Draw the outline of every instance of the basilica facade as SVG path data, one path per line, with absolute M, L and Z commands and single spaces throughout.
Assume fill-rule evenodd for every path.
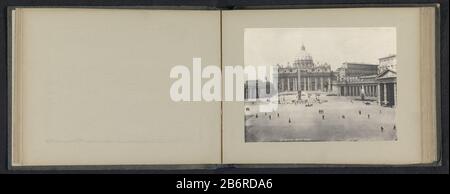
M 377 103 L 384 106 L 396 106 L 397 102 L 396 55 L 391 55 L 379 59 L 379 64 L 353 63 L 347 62 L 343 63 L 341 67 L 337 68 L 336 71 L 332 71 L 330 65 L 326 63 L 321 64 L 314 61 L 312 56 L 306 51 L 306 47 L 302 45 L 298 54 L 293 61 L 283 65 L 277 64 L 277 70 L 272 77 L 277 80 L 277 85 L 266 80 L 246 80 L 244 87 L 244 99 L 251 99 L 270 98 L 274 95 L 278 95 L 283 102 L 289 97 L 295 96 L 296 100 L 300 99 L 306 94 L 330 94 L 340 96 L 349 96 L 362 97 L 376 99 Z M 296 101 L 290 98 L 288 101 Z
M 333 88 L 333 84 L 332 84 L 335 79 L 332 72 L 329 64 L 325 63 L 321 64 L 315 63 L 312 56 L 306 51 L 306 47 L 302 45 L 299 53 L 292 62 L 285 65 L 277 64 L 278 70 L 276 77 L 278 78 L 278 93 L 289 92 L 296 92 L 300 91 L 313 92 L 331 92 Z

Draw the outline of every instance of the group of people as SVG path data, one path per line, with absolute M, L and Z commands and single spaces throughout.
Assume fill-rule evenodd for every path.
M 300 100 L 293 102 L 296 104 L 301 103 L 299 104 L 305 103 L 305 107 L 308 107 L 313 106 L 313 103 L 308 101 L 309 100 Z M 325 112 L 323 109 L 319 109 L 317 113 L 321 115 L 322 120 L 325 120 Z M 267 114 L 269 120 L 272 120 L 272 114 L 268 114 L 266 111 L 264 114 L 267 118 Z M 288 122 L 289 124 L 293 122 L 294 121 L 290 118 L 292 117 L 288 117 Z M 357 112 L 358 115 L 363 115 L 363 111 L 359 110 Z M 321 102 L 319 98 L 312 100 L 319 103 Z M 383 132 L 385 130 L 383 126 L 380 126 L 380 131 Z M 339 117 L 346 120 L 346 114 L 345 116 L 344 114 Z M 280 117 L 280 113 L 276 112 L 276 117 L 278 118 Z M 371 114 L 367 114 L 367 119 L 369 119 L 371 118 Z M 254 118 L 258 118 L 258 113 L 256 113 Z M 394 125 L 392 129 L 395 130 L 396 130 L 396 125 Z M 382 114 L 382 110 L 379 110 L 379 113 Z M 351 103 L 353 103 L 353 100 L 351 100 Z
M 272 120 L 272 114 L 269 114 L 269 116 L 266 111 L 264 114 L 264 116 L 266 116 L 268 115 L 268 118 L 270 120 Z M 292 121 L 290 117 L 288 117 L 288 123 L 292 123 Z M 280 116 L 280 115 L 277 111 L 276 115 L 278 119 Z M 255 118 L 259 118 L 259 116 L 257 112 L 255 115 Z
M 270 121 L 272 119 L 272 115 L 270 113 L 268 117 L 269 119 Z M 259 116 L 257 112 L 255 115 L 255 118 L 258 118 Z M 278 116 L 276 117 L 280 117 L 279 113 L 275 114 Z M 267 116 L 267 112 L 265 112 L 264 115 Z
M 383 132 L 384 132 L 384 127 L 382 126 L 380 126 L 380 131 Z M 361 115 L 362 115 L 362 111 L 360 110 L 358 110 L 358 114 Z M 346 118 L 345 115 L 342 115 L 341 118 L 344 119 Z M 394 123 L 393 130 L 396 130 L 396 126 Z M 370 119 L 370 114 L 367 114 L 367 118 Z M 379 110 L 379 113 L 382 114 L 382 110 Z M 324 119 L 324 116 L 322 116 L 322 119 Z

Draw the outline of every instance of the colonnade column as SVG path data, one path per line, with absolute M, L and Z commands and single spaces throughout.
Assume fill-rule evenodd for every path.
M 397 100 L 397 86 L 396 85 L 398 84 L 394 83 L 393 82 L 394 92 L 394 106 L 397 106 L 398 101 Z
M 293 90 L 296 91 L 297 89 L 297 79 L 295 78 L 293 78 Z
M 303 90 L 305 90 L 306 92 L 307 88 L 306 83 L 307 85 L 306 81 L 307 82 L 306 76 L 304 79 L 303 77 L 303 82 L 304 80 L 303 85 Z
M 320 86 L 321 91 L 325 91 L 324 90 L 323 77 L 320 77 L 320 81 L 321 87 Z
M 307 89 L 308 91 L 311 90 L 311 86 L 309 85 L 311 85 L 311 81 L 310 77 L 308 77 L 307 82 L 308 82 L 307 85 Z
M 316 76 L 315 78 L 315 86 L 314 90 L 317 91 L 318 91 L 318 84 L 319 80 Z
M 289 86 L 291 86 L 291 82 L 289 81 L 292 79 L 288 78 L 287 79 L 287 91 L 291 91 L 291 87 Z
M 332 86 L 331 79 L 329 76 L 328 81 L 328 87 L 327 89 L 330 93 L 332 90 Z
M 384 92 L 383 90 L 384 94 L 384 104 L 387 104 L 388 100 L 387 102 L 387 85 L 385 82 L 384 87 Z

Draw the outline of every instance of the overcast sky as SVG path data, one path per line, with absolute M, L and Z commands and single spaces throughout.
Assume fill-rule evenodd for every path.
M 356 62 L 378 64 L 378 58 L 384 57 L 391 54 L 396 54 L 396 28 L 384 27 L 382 28 L 249 28 L 245 29 L 244 40 L 244 57 L 245 65 L 253 65 L 257 66 L 264 65 L 276 65 L 277 63 L 285 65 L 288 62 L 292 63 L 295 57 L 300 53 L 301 46 L 303 43 L 308 53 L 312 56 L 315 63 L 319 62 L 322 63 L 326 62 L 331 65 L 331 69 L 334 70 L 342 65 L 343 62 Z

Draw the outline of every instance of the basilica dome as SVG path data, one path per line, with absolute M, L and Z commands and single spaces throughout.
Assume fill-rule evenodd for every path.
M 305 46 L 303 44 L 301 47 L 301 50 L 298 56 L 297 57 L 298 60 L 307 61 L 312 61 L 312 57 L 306 50 Z
M 302 69 L 308 69 L 314 67 L 314 65 L 312 57 L 306 50 L 304 45 L 302 45 L 301 48 L 300 52 L 296 57 L 294 61 L 294 66 L 298 66 L 299 67 Z

